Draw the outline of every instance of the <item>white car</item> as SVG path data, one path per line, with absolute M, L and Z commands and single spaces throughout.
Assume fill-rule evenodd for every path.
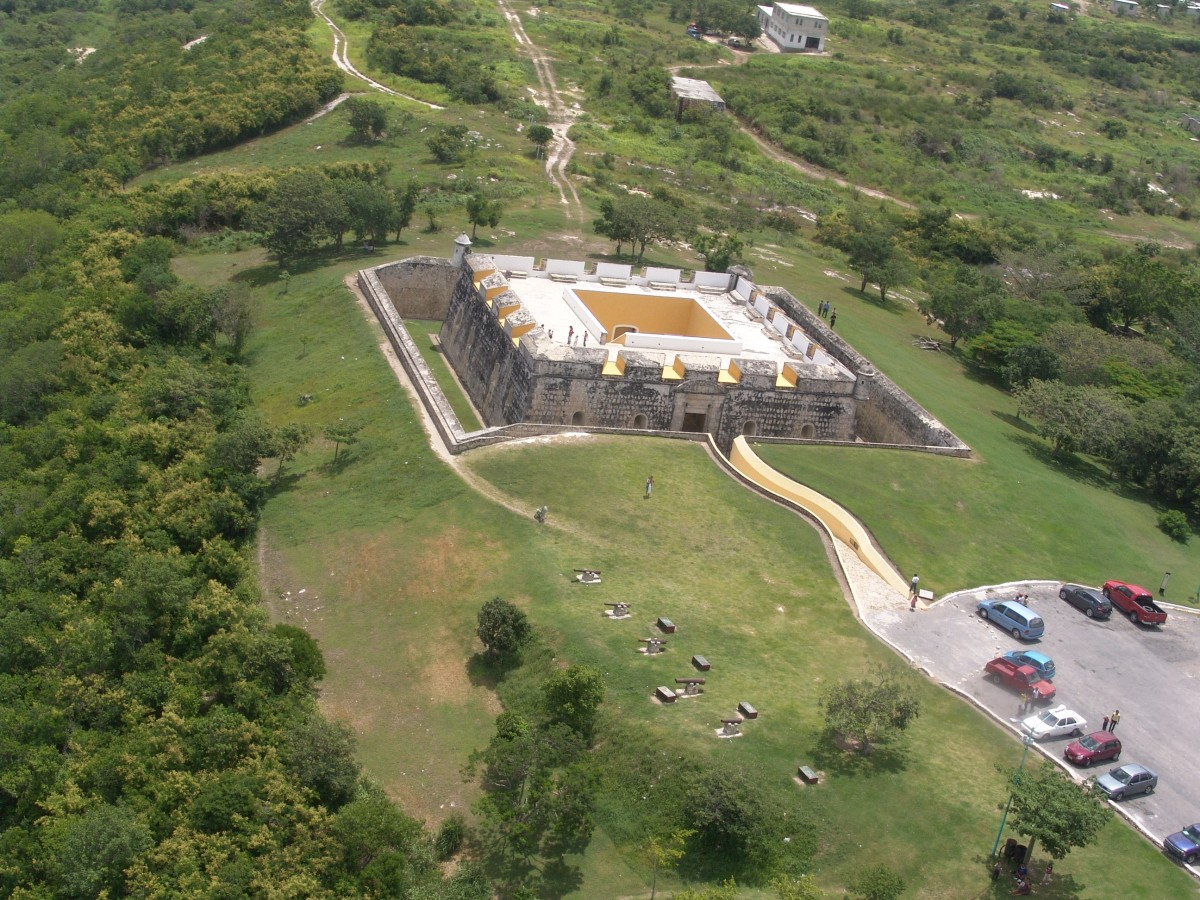
M 1030 716 L 1022 721 L 1022 728 L 1036 740 L 1067 735 L 1081 735 L 1088 724 L 1080 714 L 1062 704 L 1034 716 Z

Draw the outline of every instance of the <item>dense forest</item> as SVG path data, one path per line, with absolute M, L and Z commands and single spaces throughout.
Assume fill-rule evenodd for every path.
M 486 881 L 468 864 L 447 879 L 438 867 L 439 845 L 360 774 L 348 731 L 323 719 L 314 696 L 325 666 L 317 644 L 302 629 L 267 623 L 251 563 L 258 510 L 283 466 L 310 437 L 301 426 L 268 427 L 254 412 L 240 359 L 250 321 L 246 297 L 233 289 L 203 290 L 181 282 L 170 272 L 174 227 L 152 201 L 117 192 L 120 184 L 150 165 L 244 139 L 306 115 L 340 90 L 340 76 L 306 41 L 307 3 L 143 3 L 122 1 L 109 13 L 98 4 L 5 4 L 0 10 L 2 95 L 0 127 L 0 896 L 45 897 L 152 895 L 487 897 Z M 223 194 L 218 217 L 237 223 L 233 195 Z M 266 188 L 240 184 L 246 203 L 262 199 Z

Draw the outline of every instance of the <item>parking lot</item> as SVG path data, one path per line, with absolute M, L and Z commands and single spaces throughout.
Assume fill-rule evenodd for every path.
M 1099 730 L 1104 716 L 1119 707 L 1122 718 L 1114 733 L 1123 741 L 1120 763 L 1141 763 L 1159 774 L 1159 788 L 1151 795 L 1125 800 L 1115 805 L 1156 841 L 1190 823 L 1200 821 L 1200 780 L 1195 773 L 1200 737 L 1197 690 L 1200 685 L 1200 615 L 1169 609 L 1168 623 L 1160 628 L 1142 628 L 1116 612 L 1108 621 L 1093 621 L 1058 597 L 1058 582 L 1021 582 L 959 593 L 917 612 L 893 608 L 865 613 L 870 628 L 908 655 L 916 665 L 937 680 L 972 699 L 1017 733 L 1020 700 L 1017 694 L 984 678 L 983 667 L 991 659 L 1015 648 L 1035 649 L 1053 658 L 1058 672 L 1053 680 L 1058 694 L 1052 705 L 1065 704 L 1088 719 L 1087 732 Z M 1012 599 L 1019 589 L 1029 594 L 1027 604 L 1045 620 L 1045 636 L 1039 641 L 1021 642 L 976 615 L 976 604 L 982 599 Z M 1091 769 L 1078 769 L 1063 762 L 1062 751 L 1073 738 L 1061 737 L 1038 743 L 1035 747 L 1059 762 L 1078 780 L 1106 772 L 1114 763 L 1101 763 Z

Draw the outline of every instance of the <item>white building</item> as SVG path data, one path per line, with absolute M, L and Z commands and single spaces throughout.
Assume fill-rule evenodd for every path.
M 1110 10 L 1114 15 L 1122 16 L 1137 17 L 1139 10 L 1139 3 L 1135 0 L 1112 0 Z
M 773 6 L 757 6 L 757 16 L 762 32 L 777 44 L 783 52 L 802 51 L 823 51 L 828 30 L 828 19 L 813 7 L 787 3 L 776 2 Z

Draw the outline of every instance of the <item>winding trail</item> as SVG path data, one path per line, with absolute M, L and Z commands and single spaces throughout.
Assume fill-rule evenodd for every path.
M 547 150 L 545 169 L 547 176 L 559 192 L 561 204 L 567 206 L 568 218 L 578 218 L 582 212 L 582 205 L 575 188 L 565 171 L 575 150 L 575 145 L 566 134 L 578 113 L 564 102 L 560 93 L 552 65 L 544 51 L 530 40 L 517 13 L 509 6 L 507 0 L 496 0 L 501 12 L 508 24 L 518 49 L 533 65 L 540 89 L 537 93 L 535 102 L 547 109 L 550 119 L 547 125 L 555 135 Z
M 340 70 L 361 80 L 377 91 L 413 102 L 434 110 L 440 110 L 444 107 L 398 92 L 370 78 L 355 68 L 348 57 L 348 40 L 342 30 L 323 10 L 324 0 L 311 0 L 310 4 L 314 14 L 324 21 L 332 34 L 333 40 L 332 60 Z

